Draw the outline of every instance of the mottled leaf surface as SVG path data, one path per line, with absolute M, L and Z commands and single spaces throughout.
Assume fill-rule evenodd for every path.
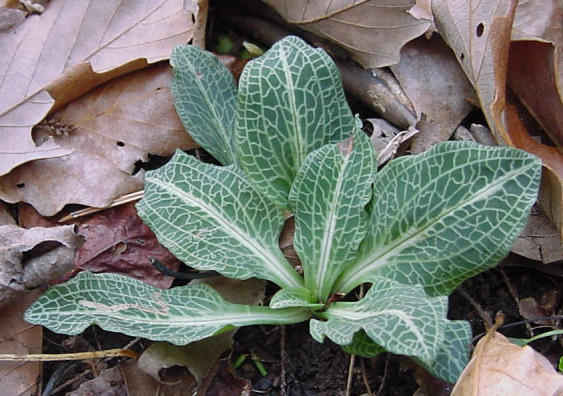
M 269 305 L 272 308 L 276 309 L 290 307 L 301 307 L 305 308 L 318 309 L 322 308 L 324 304 L 315 302 L 315 300 L 312 294 L 308 289 L 301 287 L 293 287 L 289 288 L 285 288 L 278 291 L 272 298 Z
M 186 129 L 192 138 L 224 165 L 237 163 L 233 140 L 233 131 L 236 107 L 236 86 L 231 72 L 211 53 L 190 45 L 176 47 L 173 52 L 170 61 L 174 71 L 171 89 L 174 99 L 175 108 Z
M 367 334 L 362 330 L 361 330 L 355 333 L 351 344 L 341 346 L 343 347 L 341 348 L 348 353 L 363 357 L 370 358 L 374 357 L 386 351 L 381 347 L 371 340 Z
M 469 349 L 472 339 L 472 334 L 469 322 L 463 321 L 447 321 L 444 339 L 442 346 L 439 351 L 435 361 L 428 365 L 424 364 L 424 362 L 420 362 L 432 375 L 445 380 L 451 383 L 455 383 L 463 371 L 469 361 Z
M 70 281 L 52 287 L 37 300 L 26 312 L 24 318 L 31 323 L 39 323 L 56 332 L 68 334 L 78 334 L 91 324 L 96 324 L 106 330 L 157 340 L 163 340 L 180 345 L 205 338 L 234 326 L 270 323 L 289 324 L 306 320 L 309 316 L 303 309 L 288 309 L 274 310 L 267 307 L 232 304 L 223 299 L 214 289 L 204 283 L 163 290 L 152 287 L 142 282 L 125 276 L 114 274 L 94 274 L 87 272 L 82 272 Z
M 320 342 L 327 336 L 336 343 L 342 345 L 348 345 L 352 343 L 354 334 L 360 330 L 364 330 L 367 335 L 376 343 L 389 352 L 416 357 L 427 364 L 431 364 L 436 358 L 443 343 L 446 325 L 447 297 L 428 297 L 421 286 L 411 286 L 403 285 L 393 280 L 376 277 L 371 280 L 372 286 L 364 298 L 357 302 L 335 302 L 323 313 L 327 321 L 311 320 L 310 331 L 313 337 Z
M 278 240 L 283 224 L 283 211 L 261 196 L 234 165 L 223 167 L 203 163 L 179 150 L 167 165 L 146 174 L 144 197 L 137 206 L 139 216 L 150 226 L 161 243 L 165 246 L 178 258 L 189 266 L 202 270 L 215 270 L 230 278 L 243 279 L 254 277 L 270 280 L 284 287 L 302 285 L 302 279 L 287 261 L 279 249 Z
M 239 82 L 237 117 L 235 123 L 235 137 L 241 166 L 258 190 L 280 206 L 287 208 L 289 191 L 294 178 L 308 153 L 328 143 L 334 143 L 350 136 L 354 127 L 354 118 L 346 101 L 337 67 L 323 50 L 313 48 L 297 37 L 289 36 L 276 43 L 264 55 L 249 62 L 244 69 Z
M 336 291 L 347 292 L 365 281 L 368 275 L 378 275 L 394 279 L 406 284 L 421 284 L 433 295 L 448 294 L 462 281 L 494 265 L 508 253 L 513 242 L 525 224 L 531 207 L 536 198 L 540 176 L 541 164 L 539 159 L 525 152 L 507 148 L 481 146 L 470 142 L 445 142 L 420 155 L 403 157 L 392 162 L 375 176 L 374 197 L 368 208 L 371 216 L 368 234 L 361 244 L 357 261 L 342 274 L 335 288 Z
M 310 290 L 318 301 L 326 302 L 335 281 L 344 268 L 354 260 L 359 245 L 366 233 L 368 216 L 365 207 L 371 197 L 371 187 L 375 166 L 375 154 L 367 135 L 358 130 L 353 136 L 339 143 L 324 146 L 308 156 L 298 174 L 292 186 L 289 197 L 290 205 L 295 211 L 296 227 L 294 246 L 302 262 L 306 289 Z

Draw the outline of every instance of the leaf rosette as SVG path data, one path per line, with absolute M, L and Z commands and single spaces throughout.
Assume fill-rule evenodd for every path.
M 140 217 L 154 230 L 161 243 L 188 265 L 199 270 L 213 270 L 236 280 L 256 277 L 272 281 L 280 287 L 267 306 L 252 306 L 228 303 L 209 286 L 200 284 L 159 290 L 132 279 L 112 274 L 81 274 L 70 281 L 51 288 L 26 312 L 26 320 L 74 335 L 93 323 L 109 330 L 182 344 L 208 337 L 235 326 L 297 323 L 311 318 L 310 333 L 321 342 L 326 336 L 352 353 L 370 357 L 386 351 L 409 356 L 439 377 L 454 383 L 467 362 L 471 334 L 467 322 L 446 320 L 448 294 L 467 278 L 495 265 L 508 251 L 524 225 L 537 194 L 541 167 L 539 159 L 522 151 L 504 147 L 486 147 L 467 142 L 440 143 L 421 155 L 398 158 L 378 172 L 373 148 L 346 104 L 338 73 L 328 55 L 295 37 L 287 37 L 245 67 L 237 90 L 227 71 L 213 56 L 192 46 L 177 47 L 173 54 L 175 105 L 190 135 L 225 166 L 207 165 L 180 151 L 164 167 L 146 173 L 144 198 L 137 206 Z M 294 244 L 302 265 L 303 276 L 289 264 L 278 246 L 286 209 L 293 211 L 296 226 Z M 364 297 L 354 302 L 352 291 L 361 284 L 371 285 Z M 347 293 L 346 301 L 334 301 Z

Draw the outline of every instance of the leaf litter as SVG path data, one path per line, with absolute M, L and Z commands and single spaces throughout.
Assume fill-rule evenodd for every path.
M 560 191 L 561 181 L 562 180 L 560 176 L 562 173 L 558 173 L 557 169 L 558 169 L 556 165 L 552 165 L 557 161 L 556 159 L 552 159 L 551 166 L 550 165 L 550 158 L 557 158 L 557 156 L 545 155 L 543 155 L 546 151 L 544 147 L 546 146 L 542 146 L 535 152 L 538 153 L 544 157 L 544 160 L 547 156 L 547 164 L 549 168 L 553 172 L 552 176 L 548 176 L 548 181 L 551 180 L 551 189 L 555 190 L 555 193 L 552 193 L 549 197 L 549 203 L 548 208 L 552 208 L 552 210 L 548 211 L 551 216 L 551 219 L 553 219 L 557 220 L 557 212 L 558 204 L 560 208 L 560 204 L 561 200 L 557 201 L 558 196 L 556 191 Z M 545 44 L 546 40 L 552 48 L 554 49 L 549 49 L 550 47 L 547 47 L 550 51 L 547 52 L 549 56 L 553 56 L 553 54 L 555 54 L 555 58 L 553 59 L 557 59 L 557 56 L 560 56 L 560 52 L 555 51 L 559 48 L 556 45 L 556 40 L 550 39 L 541 38 L 541 33 L 535 33 L 536 35 L 531 37 L 533 38 L 532 39 L 528 38 L 528 40 L 531 40 L 535 38 L 539 38 L 534 44 L 533 48 L 540 47 L 540 46 Z M 539 119 L 540 124 L 542 124 L 546 129 L 547 130 L 553 130 L 553 127 L 551 128 L 548 126 L 550 121 L 549 122 L 549 115 L 547 116 L 541 114 L 536 110 L 534 113 L 533 106 L 528 103 L 526 105 L 531 112 Z M 329 26 L 328 30 L 321 33 L 321 35 L 325 36 L 330 35 L 332 34 L 331 30 L 331 26 L 338 26 L 332 23 L 335 22 L 339 22 L 337 23 L 343 22 L 338 20 L 337 20 L 340 14 L 339 12 L 336 12 L 335 15 L 336 18 L 334 18 L 331 16 L 328 18 L 326 23 L 322 24 L 324 29 L 325 26 Z M 521 7 L 521 5 L 519 5 L 516 10 L 516 13 L 514 27 L 515 29 L 512 31 L 513 39 L 515 38 L 515 31 L 516 27 L 521 26 L 526 26 L 526 24 L 521 24 L 523 23 L 518 22 L 520 17 L 518 16 L 522 14 L 520 11 Z M 508 77 L 510 84 L 514 89 L 515 85 L 514 81 L 519 79 L 519 77 L 514 78 L 514 76 L 511 77 L 511 71 L 512 67 L 511 60 L 510 59 L 507 67 L 506 65 L 508 72 Z M 544 7 L 544 12 L 542 12 L 542 18 L 546 18 L 549 19 L 551 15 L 552 16 L 557 15 L 555 11 L 552 11 L 551 4 L 550 7 Z M 57 137 L 52 137 L 50 138 L 49 138 L 46 144 L 45 148 L 49 148 L 49 144 L 52 142 L 56 142 Z M 402 45 L 403 44 L 397 44 L 397 41 L 393 41 L 393 45 L 395 45 L 395 50 L 397 54 Z M 483 31 L 482 35 L 488 33 L 487 28 L 490 28 L 489 27 L 488 23 L 483 23 Z M 519 133 L 528 136 L 528 134 L 529 128 L 522 128 Z M 527 100 L 523 99 L 523 94 L 519 92 L 517 88 L 515 90 L 517 94 L 525 103 L 526 101 Z M 502 126 L 502 122 L 501 124 L 495 124 L 495 122 L 492 123 L 493 129 L 494 132 L 498 129 L 498 125 Z M 485 10 L 485 14 L 490 11 L 489 5 L 487 4 L 483 6 L 483 8 Z M 473 56 L 472 55 L 468 53 L 464 53 L 464 57 L 465 57 L 467 62 L 467 58 L 472 58 Z M 557 89 L 557 86 L 556 86 L 552 83 L 548 88 L 549 92 L 552 92 L 554 85 Z M 508 133 L 514 133 L 515 128 L 506 128 L 508 129 Z M 498 86 L 502 88 L 502 81 L 499 80 L 499 81 L 494 82 L 499 84 Z M 436 17 L 436 15 L 434 15 L 434 19 L 438 19 L 438 26 L 440 22 L 440 17 Z M 487 106 L 483 105 L 486 102 L 482 102 L 482 103 L 484 109 L 486 113 L 487 110 Z M 518 49 L 518 52 L 514 52 L 517 53 L 523 53 L 524 49 Z M 474 28 L 473 27 L 477 28 L 479 25 L 479 23 L 476 23 L 476 26 L 470 26 L 470 28 Z M 549 100 L 548 103 L 553 104 L 555 100 Z M 524 5 L 526 5 L 534 2 L 523 2 Z M 357 6 L 352 4 L 350 8 L 351 9 L 355 8 Z M 479 59 L 479 53 L 478 51 L 476 56 L 475 54 L 476 59 Z M 54 209 L 52 209 L 53 214 L 57 212 L 59 211 Z M 454 49 L 454 51 L 458 56 L 459 58 L 460 54 Z M 33 122 L 39 122 L 41 118 L 37 117 L 35 118 L 40 118 Z M 524 41 L 525 45 L 529 45 L 529 41 L 525 42 Z M 63 100 L 62 98 L 61 103 L 65 102 L 64 98 L 64 94 L 63 96 Z M 314 24 L 312 24 L 314 28 L 316 29 L 318 27 Z M 331 19 L 336 19 L 336 20 L 337 21 L 332 21 L 328 22 Z M 319 19 L 323 19 L 321 13 L 320 15 L 319 13 L 320 17 Z M 63 137 L 58 137 L 61 141 L 64 137 L 64 135 Z M 518 136 L 520 136 L 518 134 L 515 140 L 519 141 L 518 140 Z M 519 43 L 513 43 L 512 46 L 514 46 Z M 478 30 L 474 30 L 476 31 L 472 33 L 479 33 L 478 32 Z M 502 75 L 502 68 L 501 66 L 500 72 Z M 428 18 L 428 14 L 424 18 L 424 19 Z M 471 30 L 470 29 L 469 34 L 472 34 Z M 485 60 L 487 59 L 481 58 L 481 60 Z M 495 108 L 495 112 L 499 109 Z M 561 223 L 557 223 L 559 227 Z M 537 255 L 536 255 L 534 259 L 537 259 Z M 433 2 L 438 4 L 438 1 Z M 543 40 L 543 43 L 540 43 L 541 40 Z M 108 74 L 108 79 L 111 78 Z M 442 27 L 443 25 L 443 18 L 442 20 Z M 499 58 L 492 57 L 492 58 L 497 59 Z M 531 58 L 535 60 L 536 57 Z M 91 204 L 85 203 L 89 206 Z M 55 4 L 55 1 L 51 2 Z M 532 7 L 529 4 L 528 7 Z M 528 16 L 531 13 L 527 13 Z M 534 64 L 532 67 L 536 67 Z M 544 65 L 547 67 L 550 65 Z M 498 71 L 500 69 L 494 69 Z M 500 107 L 502 111 L 502 106 L 500 106 Z M 557 190 L 557 189 L 559 185 L 559 190 Z M 537 98 L 537 93 L 536 95 L 536 100 Z M 114 143 L 116 145 L 117 145 L 115 141 Z M 43 17 L 41 16 L 36 16 L 39 17 Z M 479 88 L 477 91 L 478 91 L 479 94 Z M 553 120 L 552 123 L 551 125 L 553 125 Z M 19 134 L 22 135 L 26 135 L 24 134 Z M 544 188 L 544 190 L 546 189 L 548 188 Z M 104 205 L 100 205 L 98 206 L 102 206 Z M 546 207 L 544 204 L 544 208 Z M 539 21 L 539 18 L 535 18 L 538 19 Z M 520 75 L 517 76 L 521 76 L 521 73 Z M 27 118 L 31 119 L 30 117 Z M 151 152 L 150 150 L 147 151 Z M 429 26 L 428 23 L 427 26 Z M 557 112 L 554 113 L 557 114 Z M 72 134 L 72 132 L 69 133 Z M 284 2 L 279 2 L 282 3 Z M 450 2 L 453 3 L 455 2 Z M 527 19 L 522 19 L 525 20 Z M 424 32 L 420 33 L 421 34 Z M 411 99 L 412 101 L 412 96 Z M 497 115 L 499 114 L 494 114 Z M 54 154 L 57 155 L 59 154 Z M 545 202 L 545 197 L 544 200 Z

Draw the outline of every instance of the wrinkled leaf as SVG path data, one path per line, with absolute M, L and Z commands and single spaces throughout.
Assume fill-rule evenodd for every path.
M 195 143 L 186 133 L 174 110 L 170 93 L 171 68 L 162 63 L 114 80 L 90 92 L 53 114 L 48 123 L 42 123 L 34 132 L 37 142 L 52 138 L 61 147 L 74 152 L 66 157 L 30 162 L 19 167 L 0 179 L 0 198 L 10 202 L 29 202 L 43 215 L 50 216 L 61 210 L 66 204 L 74 203 L 103 208 L 116 198 L 143 188 L 142 171 L 132 175 L 138 162 L 147 162 L 149 153 L 163 156 L 172 155 L 176 148 L 187 149 L 196 147 Z
M 56 279 L 72 269 L 76 249 L 82 245 L 83 241 L 82 237 L 76 233 L 76 229 L 72 225 L 48 228 L 38 227 L 26 229 L 13 225 L 0 226 L 0 306 L 7 304 L 27 290 Z M 24 253 L 28 253 L 29 257 L 24 257 Z M 35 248 L 34 254 L 29 253 Z
M 276 43 L 264 55 L 249 62 L 240 77 L 235 128 L 235 138 L 241 167 L 258 190 L 278 205 L 287 208 L 290 187 L 307 154 L 328 143 L 336 143 L 350 136 L 354 128 L 355 120 L 346 101 L 336 66 L 327 54 L 321 49 L 314 49 L 295 36 L 288 36 Z
M 532 395 L 543 396 L 555 396 L 563 394 L 563 375 L 557 373 L 546 358 L 528 346 L 521 347 L 511 344 L 502 334 L 492 331 L 480 340 L 476 347 L 471 360 L 458 381 L 452 392 L 452 396 L 486 396 L 497 395 L 528 396 Z
M 307 319 L 308 315 L 304 310 L 291 308 L 276 310 L 261 306 L 240 305 L 227 302 L 212 288 L 205 284 L 197 284 L 162 290 L 147 285 L 142 282 L 125 276 L 114 274 L 94 274 L 87 272 L 81 272 L 71 280 L 51 288 L 38 299 L 26 312 L 24 318 L 31 323 L 40 323 L 53 331 L 68 334 L 77 334 L 82 332 L 85 328 L 94 323 L 106 330 L 182 345 L 205 338 L 237 326 L 256 324 L 287 324 L 296 323 Z
M 9 32 L 0 33 L 0 99 L 0 175 L 6 174 L 13 168 L 23 163 L 37 159 L 59 157 L 71 153 L 73 149 L 58 146 L 51 138 L 38 147 L 31 138 L 31 127 L 43 119 L 54 106 L 61 106 L 99 84 L 124 73 L 144 67 L 149 63 L 167 59 L 173 47 L 190 40 L 192 31 L 192 11 L 198 8 L 193 1 L 172 0 L 124 2 L 117 1 L 103 2 L 80 0 L 69 3 L 61 0 L 52 0 L 43 14 L 29 16 L 24 23 Z
M 168 164 L 155 171 L 146 173 L 144 197 L 137 206 L 139 215 L 152 229 L 161 243 L 169 249 L 175 256 L 188 265 L 201 270 L 215 270 L 228 277 L 239 279 L 254 277 L 271 280 L 281 286 L 300 286 L 302 281 L 298 274 L 289 264 L 278 247 L 278 240 L 283 224 L 283 211 L 261 196 L 234 165 L 223 167 L 203 163 L 179 150 Z
M 176 110 L 190 136 L 212 155 L 216 159 L 224 165 L 238 163 L 233 140 L 233 133 L 236 108 L 236 98 L 237 90 L 232 73 L 211 53 L 190 45 L 176 47 L 173 52 L 170 61 L 174 69 L 174 76 L 171 87 Z
M 290 0 L 263 0 L 272 7 L 289 23 L 310 31 L 328 39 L 350 51 L 355 59 L 366 68 L 376 68 L 398 63 L 399 59 L 399 51 L 404 44 L 426 32 L 431 25 L 430 21 L 413 17 L 408 12 L 415 4 L 415 0 L 404 0 L 391 2 L 383 0 L 348 0 L 335 2 L 328 0 L 294 2 Z
M 334 342 L 341 345 L 348 345 L 352 343 L 354 334 L 361 329 L 378 345 L 393 353 L 406 355 L 418 358 L 430 366 L 435 359 L 443 343 L 446 325 L 447 297 L 427 297 L 422 287 L 402 285 L 395 281 L 376 277 L 371 279 L 372 285 L 364 298 L 357 302 L 334 302 L 324 313 L 328 321 L 310 320 L 310 332 L 317 341 L 322 342 L 326 334 Z
M 371 188 L 373 176 L 376 170 L 375 154 L 368 137 L 362 131 L 356 131 L 353 136 L 337 144 L 327 145 L 310 154 L 299 171 L 290 191 L 289 199 L 290 205 L 295 210 L 296 229 L 294 240 L 294 247 L 300 257 L 303 267 L 305 286 L 313 295 L 317 301 L 326 302 L 335 281 L 342 271 L 354 260 L 359 245 L 367 231 L 367 214 L 365 207 L 371 197 Z
M 401 62 L 391 67 L 401 86 L 413 104 L 418 115 L 425 114 L 424 118 L 417 123 L 418 134 L 413 138 L 411 145 L 411 153 L 417 154 L 422 152 L 439 142 L 449 140 L 456 128 L 473 108 L 468 99 L 475 96 L 474 90 L 450 49 L 437 36 L 430 39 L 420 38 L 405 45 L 401 51 Z M 444 100 L 444 93 L 447 93 L 447 100 Z
M 423 285 L 431 295 L 448 294 L 463 280 L 493 266 L 510 251 L 511 245 L 524 227 L 537 194 L 541 165 L 539 159 L 525 152 L 507 148 L 481 146 L 471 142 L 445 142 L 437 145 L 423 154 L 395 159 L 375 175 L 373 199 L 368 207 L 371 217 L 368 234 L 361 244 L 357 260 L 340 277 L 334 291 L 347 292 L 365 281 L 368 275 L 377 275 L 392 278 L 402 283 Z

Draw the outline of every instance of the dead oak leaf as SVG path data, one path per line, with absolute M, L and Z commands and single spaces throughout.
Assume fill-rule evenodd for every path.
M 84 0 L 52 0 L 43 14 L 29 16 L 24 23 L 8 32 L 0 33 L 0 175 L 5 174 L 18 165 L 37 159 L 61 157 L 70 153 L 72 149 L 60 147 L 51 138 L 40 146 L 36 146 L 31 136 L 31 128 L 40 121 L 55 107 L 60 107 L 94 87 L 115 77 L 158 61 L 168 58 L 174 46 L 190 41 L 193 27 L 192 16 L 197 7 L 196 1 L 170 0 L 125 2 L 117 0 L 106 1 Z
M 98 207 L 105 207 L 114 199 L 125 194 L 142 189 L 143 183 L 143 171 L 133 174 L 137 162 L 147 162 L 149 153 L 165 156 L 172 155 L 176 149 L 189 149 L 197 146 L 186 132 L 174 109 L 170 92 L 171 68 L 165 64 L 158 64 L 113 80 L 93 90 L 54 113 L 53 118 L 57 121 L 38 128 L 36 139 L 40 140 L 52 134 L 56 145 L 73 153 L 64 157 L 38 160 L 21 165 L 7 175 L 0 177 L 0 198 L 9 202 L 26 202 L 31 204 L 44 216 L 52 216 L 69 203 Z
M 383 67 L 399 62 L 399 51 L 404 44 L 426 32 L 431 25 L 430 21 L 413 17 L 408 11 L 415 6 L 415 0 L 397 0 L 393 1 L 377 0 L 350 0 L 337 2 L 330 0 L 297 2 L 289 0 L 262 0 L 274 9 L 289 23 L 312 32 L 330 40 L 351 52 L 355 60 L 367 68 Z

